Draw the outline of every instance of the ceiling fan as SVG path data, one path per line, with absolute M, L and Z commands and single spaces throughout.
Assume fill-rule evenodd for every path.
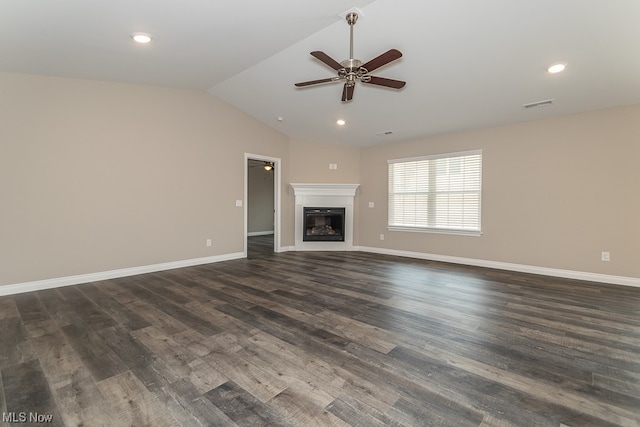
M 358 18 L 358 13 L 351 12 L 346 15 L 346 20 L 350 27 L 350 58 L 339 63 L 322 51 L 314 51 L 309 54 L 337 71 L 338 76 L 322 79 L 303 82 L 295 83 L 295 87 L 304 87 L 319 84 L 345 80 L 342 96 L 342 101 L 347 102 L 353 99 L 355 85 L 358 80 L 363 83 L 377 85 L 395 89 L 400 89 L 404 87 L 407 82 L 386 78 L 373 76 L 368 73 L 402 57 L 402 53 L 395 49 L 391 49 L 375 58 L 365 63 L 353 57 L 353 28 Z

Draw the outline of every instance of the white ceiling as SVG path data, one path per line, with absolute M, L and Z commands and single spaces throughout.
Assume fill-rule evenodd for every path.
M 330 0 L 314 1 L 286 0 L 202 1 L 115 0 L 103 1 L 71 0 L 0 0 L 0 71 L 60 76 L 205 90 L 293 138 L 363 147 L 462 130 L 494 126 L 640 102 L 640 0 Z M 352 103 L 341 103 L 341 82 L 297 89 L 293 83 L 334 76 L 334 71 L 308 54 L 319 49 L 339 61 L 349 57 L 349 27 L 340 14 L 355 7 L 363 13 L 355 26 L 354 56 L 365 62 L 391 48 L 399 49 L 405 56 L 371 74 L 407 81 L 406 87 L 398 91 L 359 83 Z M 151 44 L 141 47 L 129 39 L 132 32 L 146 32 L 155 36 Z M 546 67 L 555 62 L 567 62 L 567 69 L 557 76 L 546 73 Z M 552 106 L 524 109 L 522 104 L 554 98 Z M 339 117 L 348 121 L 343 128 L 334 123 Z M 376 136 L 390 130 L 393 135 Z

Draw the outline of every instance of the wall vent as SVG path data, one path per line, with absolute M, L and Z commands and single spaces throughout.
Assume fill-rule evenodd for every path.
M 548 106 L 553 104 L 554 100 L 555 99 L 549 99 L 547 100 L 539 101 L 526 104 L 523 105 L 523 108 L 527 109 L 537 107 Z

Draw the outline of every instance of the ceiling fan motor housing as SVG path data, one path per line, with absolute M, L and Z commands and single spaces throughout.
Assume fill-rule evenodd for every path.
M 349 69 L 352 71 L 354 71 L 360 68 L 363 64 L 363 62 L 357 59 L 355 59 L 351 58 L 340 62 L 341 65 L 347 69 Z

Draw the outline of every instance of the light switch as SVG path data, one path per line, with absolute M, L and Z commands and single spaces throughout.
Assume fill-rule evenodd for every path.
M 241 200 L 236 200 L 236 204 L 235 202 L 236 207 L 242 207 L 243 203 L 243 201 Z
M 369 202 L 368 205 L 369 208 L 374 208 L 374 202 Z

